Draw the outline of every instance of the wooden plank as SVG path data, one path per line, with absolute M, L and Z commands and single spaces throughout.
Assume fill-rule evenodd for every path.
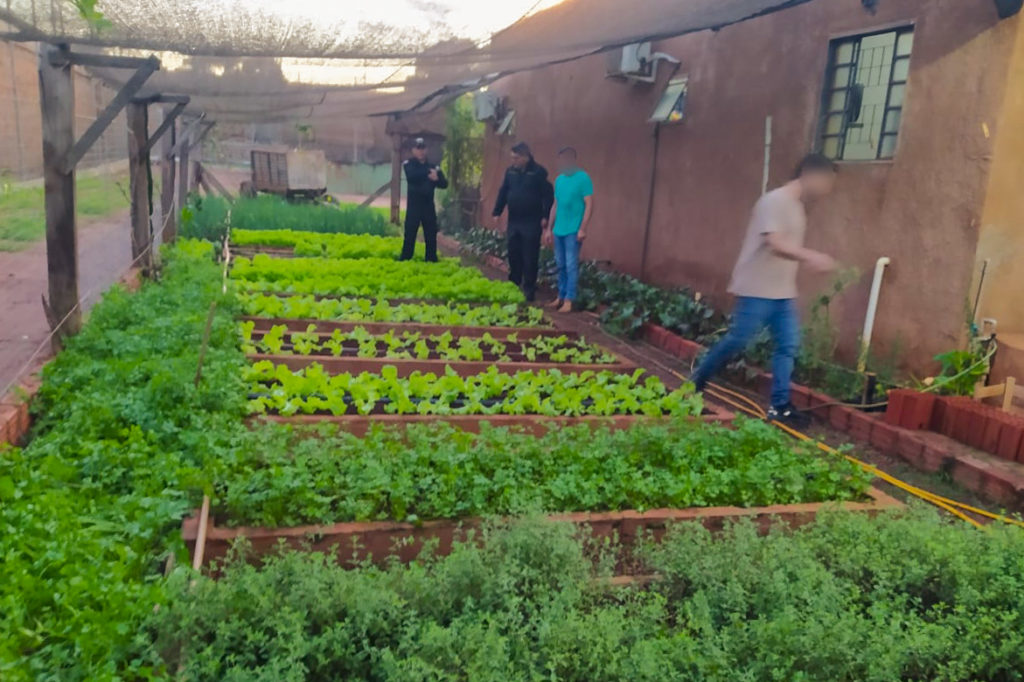
M 162 243 L 168 243 L 173 242 L 177 234 L 177 221 L 178 215 L 175 204 L 175 181 L 176 175 L 175 158 L 173 151 L 176 141 L 177 125 L 173 118 L 167 133 L 163 138 L 161 159 L 160 163 L 162 180 L 161 193 Z M 166 106 L 164 112 L 165 118 L 171 112 Z
M 73 167 L 65 169 L 63 163 L 74 146 L 74 100 L 71 64 L 53 66 L 51 58 L 56 48 L 42 43 L 39 47 L 39 91 L 41 111 L 46 229 L 48 285 L 49 300 L 46 306 L 53 318 L 51 327 L 54 332 L 55 346 L 59 345 L 60 338 L 76 333 L 81 327 L 77 277 L 78 273 L 75 215 L 75 184 Z
M 160 125 L 154 133 L 147 139 L 142 148 L 141 152 L 145 154 L 149 153 L 155 144 L 167 131 L 173 125 L 175 120 L 185 108 L 186 103 L 179 103 L 169 110 L 165 110 L 163 119 Z
M 159 67 L 159 60 L 155 57 L 141 58 L 109 55 L 105 54 L 71 52 L 64 50 L 57 50 L 52 58 L 57 64 L 68 63 L 78 66 L 109 68 L 140 69 L 148 66 L 155 62 Z
M 207 183 L 215 188 L 217 192 L 230 202 L 234 202 L 234 198 L 232 195 L 216 177 L 204 166 L 203 169 L 203 176 Z
M 151 265 L 150 251 L 151 237 L 150 217 L 151 213 L 150 178 L 150 166 L 149 153 L 145 149 L 148 136 L 148 104 L 128 103 L 126 111 L 128 134 L 128 150 L 129 164 L 131 241 L 133 262 L 146 269 Z
M 159 68 L 160 62 L 155 58 L 149 58 L 130 78 L 75 144 L 63 162 L 62 168 L 66 171 L 74 168 L 95 142 L 126 105 L 130 103 L 132 99 L 152 73 Z
M 401 156 L 402 148 L 402 139 L 400 135 L 396 134 L 392 134 L 392 144 L 393 142 L 390 187 L 391 193 L 390 222 L 395 225 L 399 225 L 400 219 L 401 183 L 402 165 L 402 160 Z
M 370 195 L 360 204 L 359 208 L 367 208 L 378 198 L 384 194 L 391 186 L 391 181 L 389 180 Z

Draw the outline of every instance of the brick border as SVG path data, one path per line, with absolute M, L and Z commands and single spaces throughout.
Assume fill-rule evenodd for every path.
M 394 555 L 403 562 L 413 561 L 428 540 L 438 540 L 437 554 L 443 556 L 450 553 L 453 542 L 466 536 L 466 531 L 481 526 L 481 518 L 428 521 L 418 524 L 398 522 L 352 522 L 279 528 L 249 527 L 226 528 L 216 526 L 211 515 L 208 521 L 203 563 L 225 556 L 234 540 L 245 537 L 251 546 L 250 560 L 275 552 L 282 543 L 293 549 L 334 553 L 345 566 L 352 567 L 368 557 L 381 562 Z M 681 521 L 698 521 L 711 530 L 720 530 L 729 519 L 752 518 L 763 531 L 775 523 L 784 523 L 794 527 L 808 523 L 821 511 L 831 509 L 872 514 L 903 507 L 902 503 L 876 488 L 868 488 L 869 502 L 809 503 L 748 508 L 732 507 L 717 507 L 639 511 L 565 513 L 549 515 L 548 519 L 587 528 L 595 538 L 618 537 L 623 547 L 629 549 L 639 538 L 652 534 L 656 540 L 661 538 L 670 524 Z M 182 521 L 182 536 L 193 557 L 199 530 L 199 511 Z
M 829 405 L 812 412 L 815 417 L 860 443 L 870 445 L 886 454 L 898 457 L 920 470 L 931 473 L 943 471 L 949 474 L 958 485 L 1012 510 L 1024 510 L 1024 467 L 980 452 L 971 452 L 941 432 L 962 434 L 966 442 L 984 440 L 987 430 L 975 416 L 976 410 L 963 411 L 964 415 L 955 414 L 953 410 L 943 410 L 942 406 L 958 402 L 936 398 L 933 413 L 928 412 L 926 398 L 923 405 L 903 403 L 904 397 L 896 397 L 901 404 L 897 425 L 877 415 L 841 405 Z M 703 350 L 702 346 L 657 325 L 646 323 L 641 328 L 642 338 L 652 345 L 683 360 L 690 360 Z M 807 409 L 836 401 L 827 395 L 798 384 L 792 384 L 792 401 L 798 408 Z M 1015 431 L 1005 429 L 1007 442 L 1002 446 L 1008 451 L 1019 452 L 1024 446 L 1024 436 L 1012 443 Z M 761 371 L 754 379 L 759 391 L 763 391 L 772 379 L 770 374 Z M 905 428 L 923 422 L 929 422 L 938 433 L 931 433 Z

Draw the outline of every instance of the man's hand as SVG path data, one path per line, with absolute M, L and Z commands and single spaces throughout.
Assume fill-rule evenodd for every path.
M 585 230 L 581 228 L 577 233 L 577 242 L 582 243 L 586 237 L 586 232 Z
M 432 168 L 428 173 L 428 179 L 434 182 L 438 181 L 438 173 L 436 168 Z
M 824 253 L 812 250 L 808 250 L 804 258 L 804 262 L 813 272 L 824 273 L 830 272 L 836 269 L 836 261 L 830 256 Z
M 548 224 L 548 219 L 546 218 L 542 218 L 540 223 L 542 228 L 542 230 L 547 228 Z
M 499 231 L 504 231 L 502 222 L 501 215 L 494 215 L 493 218 L 493 223 L 495 228 Z
M 542 234 L 542 244 L 547 247 L 551 248 L 554 244 L 554 236 L 552 231 L 548 230 L 544 230 Z

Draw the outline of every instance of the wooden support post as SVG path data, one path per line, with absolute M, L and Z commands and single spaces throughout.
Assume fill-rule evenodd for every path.
M 198 193 L 200 188 L 204 182 L 202 177 L 203 171 L 202 165 L 198 159 L 192 161 L 190 180 L 190 191 Z
M 148 103 L 129 103 L 127 107 L 128 146 L 130 193 L 130 213 L 132 229 L 132 254 L 133 262 L 148 270 L 152 264 L 151 251 L 152 231 L 150 225 L 151 207 L 150 184 L 150 157 L 146 147 L 148 136 Z
M 391 202 L 390 219 L 392 224 L 399 225 L 400 219 L 401 184 L 402 164 L 402 139 L 400 134 L 392 134 L 392 141 L 393 143 L 390 188 L 391 194 Z
M 39 91 L 41 110 L 49 302 L 47 312 L 52 321 L 55 347 L 59 347 L 60 338 L 77 332 L 81 325 L 81 312 L 79 308 L 77 253 L 75 217 L 75 189 L 74 168 L 65 169 L 64 164 L 74 145 L 74 102 L 71 66 L 68 62 L 54 66 L 51 56 L 58 48 L 42 43 L 39 47 Z
M 161 198 L 162 242 L 167 243 L 173 242 L 176 237 L 178 213 L 175 204 L 175 155 L 173 151 L 176 141 L 176 123 L 173 119 L 167 131 L 162 140 L 161 161 L 161 173 L 162 177 Z M 165 106 L 164 116 L 168 117 L 174 109 Z
M 178 204 L 177 208 L 179 213 L 185 208 L 188 202 L 189 187 L 189 152 L 191 144 L 191 138 L 194 132 L 194 126 L 191 126 L 182 131 L 182 138 L 178 143 L 180 147 L 178 154 L 179 163 L 178 174 Z

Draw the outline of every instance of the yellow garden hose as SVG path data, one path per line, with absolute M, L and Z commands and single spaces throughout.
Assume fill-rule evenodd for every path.
M 963 512 L 969 512 L 1005 523 L 1024 527 L 1024 521 L 995 513 L 944 497 L 905 482 L 871 464 L 839 451 L 779 421 L 771 421 L 772 425 L 803 442 L 813 442 L 818 449 L 831 455 L 839 455 L 880 479 L 909 494 L 936 506 L 978 528 L 985 527 L 980 523 Z M 755 401 L 740 393 L 710 382 L 704 391 L 709 395 L 741 412 L 763 420 L 768 419 L 765 410 Z M 661 366 L 683 382 L 690 380 L 677 371 Z

